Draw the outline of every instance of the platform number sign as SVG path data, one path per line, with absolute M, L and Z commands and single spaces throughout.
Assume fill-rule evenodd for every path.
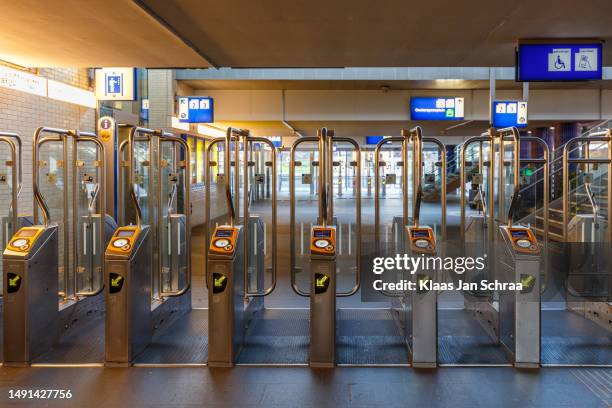
M 178 117 L 180 122 L 185 123 L 210 123 L 214 122 L 214 100 L 210 97 L 180 97 L 178 100 Z
M 527 118 L 527 101 L 493 101 L 492 111 L 493 117 L 492 123 L 495 128 L 517 127 L 519 128 L 526 127 L 528 123 Z
M 516 80 L 524 82 L 535 81 L 569 81 L 592 80 L 601 80 L 603 71 L 602 66 L 602 41 L 580 41 L 572 40 L 551 42 L 547 41 L 532 41 L 524 40 L 518 44 L 517 53 Z

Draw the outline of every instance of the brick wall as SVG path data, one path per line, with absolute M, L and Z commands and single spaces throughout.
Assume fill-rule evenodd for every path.
M 19 134 L 23 143 L 23 187 L 19 202 L 19 214 L 32 214 L 33 209 L 32 186 L 32 137 L 36 127 L 43 126 L 71 129 L 75 128 L 86 131 L 95 131 L 96 110 L 0 87 L 0 130 Z M 62 193 L 64 184 L 61 167 L 55 170 L 57 178 L 53 184 L 44 176 L 49 172 L 53 172 L 52 163 L 55 159 L 61 160 L 60 148 L 56 142 L 44 147 L 40 158 L 48 163 L 45 167 L 41 169 L 41 189 L 51 210 L 51 218 L 53 222 L 59 222 L 63 216 Z M 39 75 L 60 82 L 86 89 L 90 89 L 87 69 L 78 68 L 70 69 L 43 68 L 39 70 Z M 0 183 L 0 216 L 7 216 L 10 201 L 9 186 L 5 183 Z M 8 154 L 4 145 L 0 145 L 0 173 L 10 175 L 10 170 L 5 165 Z M 60 266 L 63 261 L 63 239 L 60 231 Z M 72 182 L 70 178 L 66 184 Z M 60 282 L 62 277 L 60 273 Z

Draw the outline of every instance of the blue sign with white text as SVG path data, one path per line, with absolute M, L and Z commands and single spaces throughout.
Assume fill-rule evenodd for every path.
M 523 128 L 527 126 L 527 102 L 523 101 L 494 101 L 492 108 L 492 121 L 493 127 L 498 128 L 516 127 Z
M 602 43 L 561 43 L 555 44 L 525 43 L 519 44 L 518 49 L 516 76 L 517 81 L 527 82 L 532 81 L 565 81 L 602 80 Z
M 460 120 L 464 119 L 464 114 L 465 110 L 464 103 L 464 98 L 460 97 L 411 97 L 410 107 L 411 111 L 411 120 Z
M 183 123 L 210 123 L 214 122 L 214 110 L 213 99 L 210 97 L 179 97 L 179 121 Z

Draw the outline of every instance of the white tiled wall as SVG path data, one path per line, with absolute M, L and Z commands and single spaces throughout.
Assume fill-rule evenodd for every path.
M 32 213 L 32 136 L 36 128 L 40 126 L 47 126 L 65 128 L 78 128 L 82 130 L 92 131 L 95 127 L 95 110 L 67 103 L 4 88 L 0 88 L 0 130 L 18 133 L 22 139 L 24 148 L 23 157 L 23 173 L 24 187 L 20 199 L 19 213 Z M 39 75 L 90 90 L 87 69 L 57 69 L 45 68 L 39 70 Z M 0 215 L 4 215 L 8 207 L 7 197 L 3 194 L 0 198 Z M 7 171 L 4 169 L 0 169 L 0 173 Z M 3 160 L 0 166 L 5 166 Z
M 0 88 L 0 130 L 19 134 L 23 144 L 23 187 L 18 204 L 20 214 L 32 214 L 33 209 L 32 188 L 32 136 L 37 127 L 42 126 L 89 131 L 95 130 L 95 109 L 86 108 L 72 104 L 4 88 Z M 38 70 L 41 76 L 85 89 L 90 89 L 87 69 L 57 69 L 46 68 Z M 46 196 L 47 203 L 51 210 L 52 222 L 59 222 L 63 214 L 62 205 L 62 185 L 51 186 L 42 178 L 49 171 L 48 167 L 41 169 L 41 189 Z M 8 212 L 10 197 L 7 186 L 0 186 L 0 216 L 6 216 Z M 4 146 L 0 146 L 0 173 L 10 174 L 8 169 L 5 165 L 7 154 Z M 40 158 L 49 162 L 49 151 L 59 152 L 57 145 L 44 147 Z M 60 266 L 63 262 L 63 238 L 60 232 Z M 58 169 L 58 180 L 61 180 L 61 169 Z M 60 283 L 63 278 L 59 275 Z M 62 159 L 54 155 L 56 159 Z

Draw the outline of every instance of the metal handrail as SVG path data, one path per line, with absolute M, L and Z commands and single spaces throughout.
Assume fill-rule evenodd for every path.
M 570 139 L 570 140 L 558 147 L 553 151 L 549 153 L 550 157 L 555 156 L 553 160 L 548 164 L 551 169 L 555 164 L 559 162 L 562 164 L 563 160 L 563 154 L 556 157 L 556 153 L 560 151 L 562 152 L 566 145 L 574 139 Z M 598 135 L 605 134 L 605 131 L 595 132 L 588 133 L 591 131 L 585 133 L 587 136 L 578 136 L 589 138 L 589 137 Z M 539 180 L 536 176 L 536 181 L 528 186 L 524 187 L 521 191 L 528 189 L 539 182 L 540 178 Z M 580 150 L 583 146 L 577 146 L 569 151 L 570 154 Z M 602 146 L 597 146 L 596 151 L 607 147 L 605 144 Z M 536 175 L 543 169 L 539 168 L 533 174 Z M 521 137 L 521 140 L 525 139 L 525 137 Z
M 491 169 L 494 161 L 494 150 L 492 137 L 488 135 L 486 136 L 475 136 L 468 139 L 464 142 L 461 148 L 460 184 L 460 230 L 461 238 L 465 238 L 465 219 L 466 215 L 465 204 L 465 185 L 467 181 L 466 172 L 466 154 L 467 149 L 471 144 L 483 142 L 489 142 L 491 146 L 489 150 Z M 494 208 L 493 183 L 494 182 L 493 177 L 489 177 L 489 190 L 487 196 L 489 203 L 487 207 Z M 491 226 L 494 224 L 494 211 L 490 211 L 489 215 Z M 489 233 L 493 235 L 493 228 L 489 228 Z
M 594 194 L 591 188 L 591 183 L 585 183 L 585 187 L 589 201 L 590 204 L 592 208 L 593 219 L 596 226 L 598 225 L 598 219 L 599 207 L 595 200 Z
M 73 137 L 73 147 L 74 145 L 73 160 L 75 164 L 78 157 L 78 143 L 85 142 L 93 143 L 97 146 L 97 150 L 102 168 L 100 172 L 100 179 L 95 197 L 92 198 L 92 202 L 95 201 L 99 193 L 100 199 L 100 205 L 101 223 L 103 223 L 106 212 L 106 201 L 104 188 L 100 189 L 100 185 L 106 186 L 104 166 L 106 162 L 104 146 L 97 137 L 96 133 L 88 132 L 84 132 L 75 130 L 70 132 Z M 73 284 L 76 297 L 80 296 L 87 297 L 96 296 L 104 290 L 104 279 L 101 279 L 102 283 L 98 289 L 94 291 L 77 291 L 77 276 L 75 272 L 73 275 Z M 78 232 L 77 226 L 78 222 L 77 215 L 77 198 L 75 193 L 73 195 L 73 235 L 76 239 Z M 73 175 L 74 191 L 77 191 L 76 185 L 77 183 L 76 172 L 77 174 L 76 166 L 73 166 Z M 105 237 L 103 225 L 100 226 L 99 235 L 100 242 L 104 242 Z M 74 244 L 73 249 L 76 261 L 78 248 Z M 102 265 L 102 276 L 104 276 L 104 262 Z M 87 210 L 91 210 L 90 206 Z
M 180 137 L 176 137 L 173 133 L 168 132 L 158 129 L 153 133 L 160 138 L 160 144 L 164 142 L 169 142 L 174 144 L 178 143 L 183 149 L 185 159 L 184 174 L 184 184 L 185 196 L 183 202 L 183 214 L 185 215 L 186 245 L 187 251 L 191 251 L 191 236 L 190 213 L 191 209 L 190 192 L 190 184 L 189 179 L 191 172 L 190 148 L 188 143 Z M 160 297 L 177 297 L 182 295 L 188 291 L 191 287 L 191 258 L 188 253 L 186 257 L 187 261 L 187 269 L 186 278 L 187 282 L 183 288 L 177 291 L 166 292 L 162 291 L 162 269 L 159 269 Z M 161 186 L 161 172 L 158 172 L 158 186 Z M 161 155 L 161 146 L 157 153 Z
M 608 164 L 608 195 L 610 199 L 612 188 L 612 177 L 609 176 L 612 172 L 612 130 L 608 129 L 607 131 L 594 133 L 590 136 L 586 137 L 579 137 L 572 139 L 564 146 L 563 153 L 563 238 L 567 243 L 569 236 L 569 232 L 568 228 L 569 218 L 569 166 L 571 163 L 592 164 Z M 606 159 L 596 158 L 569 158 L 569 148 L 574 144 L 581 142 L 594 142 L 608 142 L 608 156 Z M 612 200 L 608 199 L 608 214 L 612 214 Z M 612 228 L 608 228 L 609 232 L 609 239 L 612 243 Z
M 441 193 L 440 191 L 441 199 L 441 224 L 442 240 L 446 239 L 447 229 L 447 163 L 446 146 L 439 139 L 431 137 L 423 137 L 422 140 L 425 143 L 432 143 L 436 144 L 438 148 L 440 153 L 441 171 Z
M 9 215 L 12 220 L 12 233 L 16 232 L 18 223 L 18 185 L 17 164 L 16 162 L 17 158 L 16 147 L 14 142 L 10 138 L 6 137 L 4 132 L 0 132 L 0 142 L 6 143 L 9 147 L 12 166 L 11 175 L 11 182 L 12 186 L 11 191 L 11 204 L 9 210 Z
M 151 129 L 136 126 L 130 128 L 128 139 L 128 190 L 129 196 L 135 211 L 136 219 L 136 225 L 139 229 L 142 225 L 142 213 L 134 188 L 134 167 L 133 163 L 134 157 L 134 145 L 136 134 L 139 133 L 147 135 L 147 140 L 150 141 L 150 137 L 154 135 L 155 131 Z
M 422 140 L 423 138 L 422 133 L 422 127 L 418 126 L 410 130 L 409 133 L 412 141 L 413 153 L 413 193 L 416 197 L 413 201 L 413 223 L 415 227 L 419 227 L 420 210 L 422 195 Z M 407 223 L 407 219 L 403 222 Z
M 15 184 L 17 197 L 20 195 L 23 185 L 23 162 L 22 158 L 23 152 L 23 148 L 22 141 L 20 137 L 17 133 L 9 132 L 0 132 L 0 137 L 7 139 L 10 139 L 5 141 L 13 143 L 13 146 L 17 148 L 16 153 L 16 157 L 17 158 L 13 159 L 14 164 L 17 159 L 17 166 L 15 166 L 15 170 L 18 166 L 17 183 Z M 17 207 L 12 211 L 13 205 L 12 203 L 9 211 L 17 212 Z
M 104 149 L 96 134 L 91 132 L 83 132 L 76 129 L 72 130 L 62 129 L 47 127 L 38 127 L 35 132 L 33 138 L 33 194 L 36 205 L 41 209 L 43 220 L 43 225 L 47 228 L 50 224 L 50 211 L 40 190 L 39 183 L 39 149 L 45 144 L 49 142 L 63 142 L 63 163 L 64 180 L 68 181 L 68 162 L 67 137 L 72 137 L 74 149 L 73 160 L 73 182 L 76 186 L 76 164 L 78 149 L 75 148 L 79 142 L 93 142 L 98 148 L 98 152 L 102 157 L 102 162 L 104 162 Z M 96 291 L 88 292 L 77 292 L 77 278 L 75 272 L 73 276 L 74 296 L 94 296 L 98 294 L 103 290 L 103 286 Z M 76 200 L 76 195 L 73 195 L 73 214 L 72 227 L 74 237 L 78 235 L 77 227 Z M 68 267 L 64 266 L 64 298 L 68 299 L 69 280 Z M 68 217 L 68 190 L 64 187 L 64 217 Z M 64 228 L 64 240 L 67 244 L 69 238 L 68 228 Z M 65 245 L 65 262 L 68 263 L 69 255 L 68 245 Z M 42 138 L 43 133 L 51 133 L 56 136 Z M 102 213 L 105 213 L 104 205 L 105 205 L 103 192 L 102 194 Z M 76 260 L 78 250 L 76 244 L 73 248 L 74 255 Z M 38 223 L 38 213 L 34 210 L 34 222 Z M 100 234 L 100 239 L 103 239 L 103 232 L 101 229 Z M 104 171 L 101 176 L 104 181 Z
M 41 144 L 41 135 L 45 133 L 52 133 L 57 135 L 57 138 L 45 138 L 45 141 L 62 141 L 65 136 L 69 134 L 69 130 L 49 127 L 38 127 L 35 131 L 33 137 L 33 151 L 32 155 L 33 175 L 33 194 L 35 202 L 42 212 L 44 226 L 48 227 L 50 223 L 50 212 L 40 191 L 39 182 L 39 148 Z M 34 211 L 34 222 L 37 223 L 38 219 L 37 211 Z M 64 163 L 66 169 L 66 163 Z
M 327 146 L 329 142 L 328 129 L 324 127 L 317 131 L 318 144 L 319 150 L 319 182 L 318 186 L 319 200 L 319 222 L 324 226 L 326 226 L 328 221 L 328 213 L 329 209 L 328 202 L 328 191 L 325 189 L 328 188 L 328 170 L 326 167 L 328 151 L 327 150 Z
M 38 224 L 38 215 L 37 208 L 40 208 L 43 218 L 43 225 L 46 229 L 50 224 L 50 211 L 40 190 L 39 183 L 39 150 L 46 142 L 62 142 L 63 146 L 63 177 L 66 182 L 68 179 L 68 167 L 67 160 L 68 156 L 66 136 L 70 134 L 70 130 L 47 127 L 38 127 L 34 133 L 33 138 L 33 164 L 33 195 L 35 202 L 34 209 L 34 223 Z M 68 299 L 69 279 L 68 273 L 69 259 L 69 247 L 67 244 L 69 240 L 69 233 L 68 228 L 64 228 L 64 271 L 64 292 L 59 291 L 58 295 L 62 295 L 64 299 Z M 68 190 L 64 187 L 63 198 L 63 209 L 64 217 L 68 217 Z M 51 133 L 55 135 L 50 137 L 40 138 L 43 133 Z
M 374 192 L 375 196 L 374 200 L 375 212 L 375 218 L 374 222 L 375 228 L 375 240 L 378 246 L 380 242 L 380 191 L 380 151 L 385 144 L 396 142 L 404 143 L 406 137 L 402 136 L 400 137 L 390 137 L 384 138 L 378 142 L 374 150 L 374 171 L 375 185 Z M 408 200 L 407 198 L 408 192 L 407 177 L 403 176 L 402 179 L 402 194 L 403 216 L 404 217 L 403 224 L 407 224 L 407 208 L 406 208 Z M 404 161 L 403 170 L 407 167 L 406 158 L 406 152 L 402 147 L 402 160 Z
M 295 154 L 297 146 L 306 142 L 320 142 L 320 138 L 316 137 L 301 137 L 293 143 L 290 149 L 289 183 L 290 209 L 290 256 L 291 286 L 294 292 L 299 295 L 305 297 L 310 297 L 310 292 L 303 291 L 298 287 L 295 273 L 295 190 Z M 321 165 L 321 157 L 319 157 L 319 168 Z M 319 213 L 321 213 L 321 206 L 319 206 Z
M 252 297 L 259 297 L 266 296 L 272 293 L 276 287 L 277 283 L 277 210 L 277 182 L 276 178 L 277 162 L 277 150 L 272 141 L 266 138 L 260 137 L 250 137 L 249 135 L 248 140 L 254 143 L 263 143 L 269 146 L 271 150 L 272 184 L 272 270 L 272 281 L 269 287 L 262 292 L 252 292 L 248 290 L 248 271 L 245 267 L 245 295 Z M 248 224 L 248 218 L 249 204 L 245 204 L 245 224 Z M 244 153 L 245 169 L 249 166 L 245 149 Z M 246 181 L 248 178 L 245 171 L 244 177 Z M 248 239 L 244 241 L 248 245 Z M 246 142 L 244 146 L 246 150 Z M 248 267 L 248 264 L 244 264 Z
M 357 156 L 356 161 L 356 174 L 357 180 L 361 180 L 361 150 L 357 142 L 351 138 L 333 137 L 333 131 L 326 128 L 318 129 L 317 137 L 302 137 L 295 141 L 291 147 L 289 176 L 290 186 L 290 229 L 291 249 L 290 253 L 291 285 L 295 293 L 301 296 L 308 297 L 312 293 L 303 291 L 297 285 L 295 273 L 295 159 L 296 147 L 305 142 L 318 142 L 319 152 L 319 221 L 325 226 L 333 220 L 333 205 L 331 197 L 332 192 L 330 188 L 333 165 L 331 158 L 333 142 L 350 143 L 354 148 Z M 335 296 L 342 297 L 352 296 L 360 289 L 361 219 L 361 187 L 360 182 L 355 185 L 356 193 L 356 222 L 357 228 L 356 273 L 355 284 L 352 289 L 346 292 L 337 292 Z
M 544 228 L 544 236 L 548 240 L 549 226 L 550 189 L 550 150 L 546 142 L 539 138 L 531 136 L 525 136 L 520 138 L 520 143 L 527 142 L 533 142 L 540 145 L 543 151 L 543 158 L 520 158 L 520 165 L 527 164 L 543 164 L 542 168 L 544 175 L 543 179 L 544 183 L 543 200 L 543 209 L 545 214 L 543 226 Z
M 346 297 L 351 296 L 358 292 L 361 284 L 360 280 L 361 242 L 361 182 L 355 184 L 356 192 L 356 235 L 357 239 L 356 248 L 356 282 L 352 289 L 346 292 L 336 292 L 336 296 L 341 297 Z M 357 180 L 361 180 L 361 149 L 358 143 L 354 139 L 342 137 L 333 137 L 330 141 L 330 152 L 331 150 L 331 142 L 342 142 L 351 144 L 354 147 L 356 155 L 356 174 Z M 331 155 L 329 159 L 330 168 L 331 166 Z M 330 173 L 329 177 L 330 181 L 332 177 Z
M 381 185 L 380 169 L 381 165 L 380 160 L 380 151 L 385 144 L 396 142 L 401 142 L 401 157 L 403 162 L 402 171 L 402 227 L 406 227 L 408 220 L 408 182 L 407 159 L 407 147 L 410 135 L 402 130 L 400 137 L 388 137 L 384 138 L 378 142 L 374 150 L 374 160 L 375 186 L 374 191 L 375 197 L 374 201 L 375 205 L 375 221 L 374 219 L 375 240 L 377 248 L 380 248 L 381 239 L 380 238 L 380 183 Z M 382 294 L 389 297 L 403 297 L 404 293 L 391 293 L 385 290 L 381 290 Z
M 228 225 L 233 226 L 239 215 L 236 210 L 229 183 L 230 177 L 230 164 L 231 160 L 230 147 L 233 134 L 237 135 L 235 142 L 235 164 L 236 171 L 235 183 L 236 181 L 235 192 L 238 200 L 239 183 L 238 170 L 239 142 L 238 136 L 248 136 L 249 132 L 238 128 L 228 127 L 226 132 L 225 141 L 225 162 L 224 171 L 226 180 L 226 184 L 225 188 L 226 192 L 226 197 L 228 209 Z
M 210 199 L 210 191 L 211 177 L 210 167 L 212 167 L 212 163 L 210 159 L 210 155 L 214 146 L 225 141 L 225 137 L 220 137 L 212 140 L 209 144 L 206 150 L 205 161 L 205 221 L 206 225 L 205 242 L 205 249 L 204 253 L 205 259 L 205 264 L 207 264 L 208 258 L 208 250 L 210 243 L 210 204 L 211 206 Z M 229 183 L 229 179 L 226 179 L 225 183 Z M 207 288 L 208 286 L 208 279 L 206 279 Z M 226 166 L 230 164 L 227 162 Z
M 245 234 L 244 247 L 247 252 L 249 248 L 249 227 L 248 223 L 251 195 L 250 178 L 247 177 L 249 164 L 248 155 L 248 145 L 255 143 L 263 143 L 271 147 L 272 157 L 271 163 L 273 176 L 272 183 L 272 227 L 273 231 L 272 238 L 272 281 L 269 287 L 262 292 L 254 292 L 248 291 L 248 264 L 246 262 L 243 276 L 245 287 L 245 296 L 252 297 L 266 296 L 273 292 L 277 284 L 277 232 L 277 190 L 276 185 L 277 149 L 269 139 L 260 137 L 251 137 L 249 131 L 235 128 L 229 128 L 226 137 L 213 139 L 207 148 L 205 160 L 205 207 L 207 228 L 209 228 L 210 218 L 210 168 L 212 164 L 209 156 L 214 146 L 220 143 L 225 143 L 225 170 L 229 169 L 231 162 L 227 153 L 230 149 L 227 136 L 229 135 L 229 142 L 234 142 L 237 149 L 241 136 L 243 140 L 243 170 L 245 174 L 243 180 L 244 186 L 244 217 L 243 234 Z M 229 185 L 229 173 L 225 171 L 226 183 L 226 196 L 230 218 L 229 222 L 237 221 L 233 203 L 233 199 Z M 236 172 L 235 181 L 239 180 L 238 152 L 236 154 L 235 166 Z M 209 231 L 206 235 L 206 248 L 209 244 Z M 238 195 L 239 188 L 237 184 L 236 193 Z
M 516 127 L 510 127 L 497 130 L 496 133 L 500 136 L 499 143 L 500 154 L 499 165 L 500 166 L 498 180 L 499 178 L 499 187 L 498 191 L 500 203 L 504 203 L 504 194 L 502 194 L 504 183 L 504 166 L 505 144 L 504 146 L 506 136 L 511 136 L 513 140 L 513 153 L 514 157 L 513 176 L 513 181 L 514 187 L 510 205 L 507 217 L 508 221 L 507 222 L 508 227 L 513 226 L 513 217 L 515 208 L 518 208 L 520 200 L 520 185 L 519 181 L 520 173 L 520 133 Z M 500 212 L 504 207 L 500 205 Z M 492 162 L 490 166 L 494 166 Z
M 124 149 L 129 145 L 129 139 L 125 139 L 119 143 L 117 151 L 118 161 L 120 167 L 128 167 L 129 172 L 129 166 L 126 166 L 128 159 L 123 160 L 125 155 Z M 118 194 L 118 202 L 123 202 L 123 196 L 125 195 L 124 188 L 124 183 L 119 183 Z M 134 141 L 142 142 L 143 141 L 147 142 L 151 140 L 151 135 L 146 135 L 142 137 L 138 137 L 138 135 L 135 135 Z M 118 224 L 122 221 L 121 223 L 125 223 L 127 220 L 123 219 L 120 220 L 118 216 L 117 218 Z M 133 127 L 130 125 L 119 124 L 118 126 L 123 127 Z M 123 216 L 121 218 L 125 218 L 122 212 L 118 214 Z

